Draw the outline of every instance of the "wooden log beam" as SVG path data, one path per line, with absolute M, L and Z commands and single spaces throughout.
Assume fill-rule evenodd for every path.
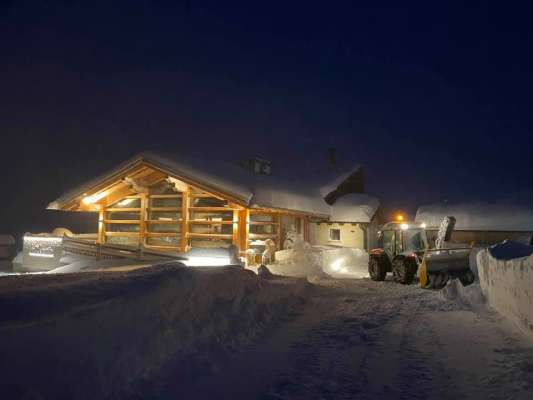
M 104 207 L 101 207 L 99 212 L 98 227 L 98 232 L 97 243 L 101 244 L 105 243 L 105 225 L 104 221 L 105 215 Z
M 139 246 L 144 246 L 146 237 L 147 226 L 146 222 L 147 216 L 147 211 L 148 201 L 146 193 L 142 193 L 141 196 L 141 206 L 139 226 L 139 232 L 140 230 L 139 239 Z
M 182 199 L 182 221 L 181 244 L 181 251 L 183 252 L 187 251 L 188 244 L 189 224 L 189 219 L 190 191 L 190 187 L 188 191 L 182 193 L 183 198 Z
M 244 253 L 248 249 L 249 227 L 249 209 L 244 209 L 239 211 L 238 222 L 239 229 L 238 238 L 238 246 L 241 253 Z

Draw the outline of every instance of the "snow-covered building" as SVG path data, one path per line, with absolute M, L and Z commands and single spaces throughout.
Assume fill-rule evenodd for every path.
M 425 223 L 429 231 L 436 232 L 442 219 L 447 216 L 454 216 L 456 220 L 455 230 L 452 235 L 452 241 L 466 243 L 474 242 L 478 244 L 495 244 L 507 239 L 526 239 L 533 234 L 533 209 L 522 206 L 503 204 L 471 203 L 456 204 L 438 203 L 419 207 L 415 219 L 416 223 Z
M 271 239 L 278 249 L 282 248 L 286 238 L 298 235 L 314 244 L 332 244 L 364 248 L 366 241 L 367 227 L 373 220 L 380 203 L 376 198 L 363 194 L 364 184 L 361 166 L 352 166 L 344 170 L 331 167 L 324 171 L 310 172 L 303 177 L 280 176 L 273 173 L 265 160 L 253 159 L 251 163 L 238 164 L 149 153 L 141 153 L 99 177 L 65 194 L 48 205 L 48 209 L 99 213 L 97 243 L 139 246 L 161 250 L 182 251 L 196 247 L 220 247 L 235 245 L 242 253 L 251 248 L 261 249 L 267 239 Z
M 344 195 L 336 200 L 334 204 L 330 206 L 330 218 L 326 221 L 321 220 L 313 221 L 310 226 L 310 242 L 316 244 L 325 244 L 346 247 L 352 247 L 367 250 L 372 242 L 372 238 L 376 236 L 378 228 L 380 222 L 377 213 L 380 205 L 379 200 L 375 197 L 364 194 L 354 193 L 350 193 Z

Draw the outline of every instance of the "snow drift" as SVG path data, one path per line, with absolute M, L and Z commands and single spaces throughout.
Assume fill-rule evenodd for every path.
M 3 278 L 0 282 L 0 361 L 2 396 L 9 398 L 30 398 L 59 399 L 130 398 L 132 393 L 142 393 L 147 384 L 168 371 L 172 372 L 174 382 L 186 382 L 185 370 L 190 369 L 190 361 L 200 357 L 206 372 L 216 364 L 220 354 L 227 354 L 253 339 L 275 320 L 284 316 L 302 301 L 302 294 L 309 287 L 304 280 L 264 280 L 247 271 L 236 268 L 187 268 L 178 262 L 124 273 L 109 272 L 49 275 L 45 274 Z
M 268 265 L 269 270 L 275 274 L 281 275 L 312 278 L 319 277 L 352 278 L 360 278 L 368 276 L 368 253 L 359 249 L 334 246 L 311 246 L 308 242 L 298 241 L 292 249 L 278 251 L 275 256 L 276 262 Z
M 516 323 L 526 332 L 533 337 L 533 255 L 519 258 L 509 258 L 505 250 L 500 249 L 496 254 L 502 253 L 506 255 L 505 259 L 497 259 L 491 253 L 491 249 L 487 249 L 479 252 L 477 256 L 477 265 L 479 278 L 482 291 L 489 304 L 502 314 Z

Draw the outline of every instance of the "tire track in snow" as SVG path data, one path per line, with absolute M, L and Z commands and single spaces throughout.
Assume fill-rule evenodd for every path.
M 398 293 L 402 298 L 405 288 L 394 288 L 388 283 L 384 283 L 391 292 L 391 300 L 384 301 L 381 291 L 371 287 L 356 288 L 345 301 L 341 302 L 329 313 L 333 315 L 332 320 L 316 329 L 294 345 L 291 351 L 294 362 L 293 367 L 279 376 L 276 384 L 271 387 L 268 394 L 262 399 L 352 399 L 355 395 L 359 399 L 371 399 L 393 393 L 394 389 L 387 387 L 372 375 L 380 370 L 372 367 L 373 360 L 382 360 L 382 338 L 385 326 L 398 317 L 397 299 Z M 400 314 L 403 315 L 409 307 L 404 306 Z M 370 283 L 374 286 L 379 284 Z

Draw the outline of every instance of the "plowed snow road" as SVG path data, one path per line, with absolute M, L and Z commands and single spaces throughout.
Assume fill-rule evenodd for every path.
M 404 286 L 390 282 L 375 282 L 368 280 L 333 280 L 319 282 L 305 309 L 296 317 L 221 367 L 216 375 L 197 382 L 191 394 L 194 398 L 249 399 L 526 399 L 533 399 L 533 341 L 525 337 L 505 320 L 483 306 L 475 307 L 441 299 L 438 292 L 420 290 L 415 285 Z

